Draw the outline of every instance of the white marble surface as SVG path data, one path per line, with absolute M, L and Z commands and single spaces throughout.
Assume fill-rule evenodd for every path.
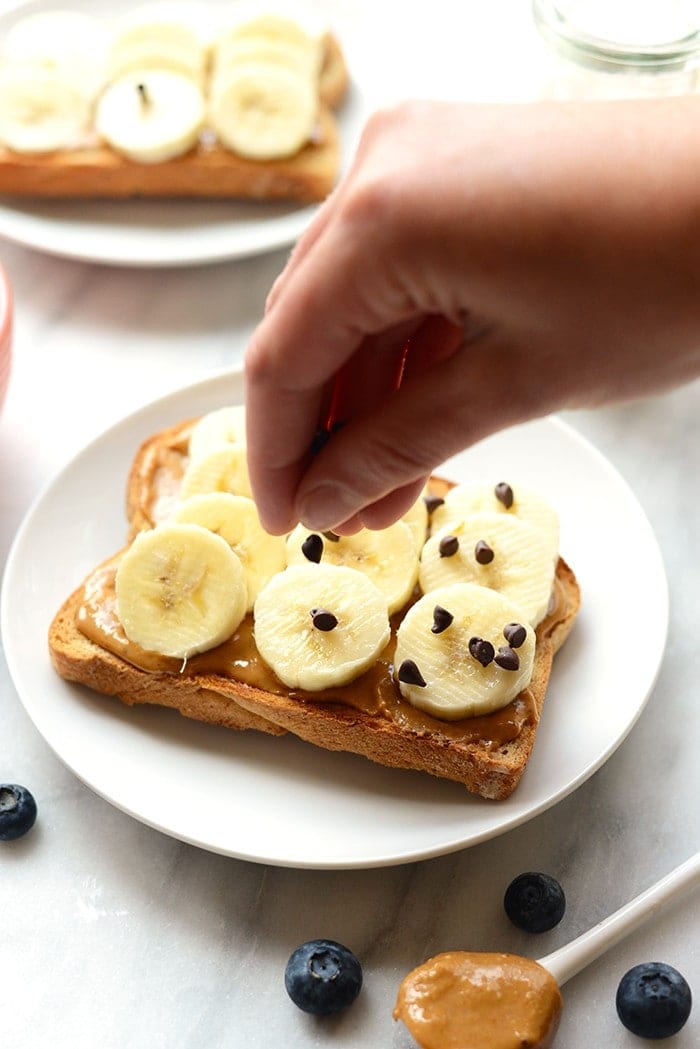
M 700 541 L 697 477 L 700 469 L 700 382 L 652 400 L 566 417 L 608 457 L 631 485 L 657 534 L 668 575 L 672 611 L 667 651 L 650 701 L 628 738 L 600 771 L 568 798 L 524 826 L 460 853 L 409 865 L 361 871 L 309 871 L 260 866 L 199 850 L 151 830 L 101 800 L 70 774 L 29 722 L 0 655 L 0 780 L 25 783 L 40 805 L 37 825 L 25 839 L 0 847 L 2 1012 L 0 1043 L 13 1049 L 175 1049 L 327 1046 L 408 1048 L 412 1041 L 390 1015 L 401 975 L 433 952 L 453 948 L 509 950 L 539 958 L 591 926 L 697 850 L 700 834 L 698 814 L 700 713 L 695 665 L 698 655 L 697 551 Z M 15 362 L 9 397 L 0 421 L 0 555 L 3 564 L 18 526 L 40 489 L 68 459 L 112 422 L 163 393 L 236 363 L 286 253 L 192 269 L 128 270 L 52 258 L 0 240 L 0 258 L 13 283 L 16 303 Z M 460 29 L 444 36 L 430 30 L 450 17 L 453 2 L 422 5 L 422 27 L 404 4 L 385 4 L 374 20 L 407 12 L 382 74 L 386 93 L 531 97 L 555 79 L 561 92 L 587 90 L 587 78 L 548 64 L 530 35 L 525 3 L 501 3 L 461 5 Z M 697 891 L 692 891 L 565 985 L 565 1017 L 556 1043 L 568 1049 L 630 1049 L 645 1044 L 624 1030 L 614 1014 L 615 989 L 625 969 L 643 960 L 665 960 L 680 969 L 700 997 L 700 922 Z M 320 1023 L 297 1011 L 283 992 L 283 970 L 288 955 L 300 942 L 322 934 L 348 943 L 362 960 L 366 986 L 348 1014 Z M 546 870 L 560 879 L 568 897 L 567 913 L 558 928 L 536 939 L 516 932 L 502 915 L 501 898 L 509 879 L 525 869 Z M 445 61 L 432 84 L 418 62 L 426 34 L 434 45 L 465 56 L 470 74 L 457 83 L 455 61 Z M 667 1046 L 689 1049 L 700 1044 L 700 1007 Z M 628 634 L 620 639 L 621 658 L 632 659 L 645 631 L 631 607 Z

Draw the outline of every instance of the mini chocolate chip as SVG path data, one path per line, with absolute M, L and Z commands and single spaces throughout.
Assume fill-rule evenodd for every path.
M 407 659 L 402 662 L 398 670 L 398 678 L 400 682 L 421 687 L 426 687 L 426 683 L 421 674 L 416 664 L 413 660 Z
M 494 658 L 494 647 L 489 641 L 476 637 L 470 639 L 468 646 L 470 654 L 485 668 Z
M 311 445 L 310 451 L 311 455 L 317 455 L 327 443 L 330 438 L 331 434 L 329 430 L 323 427 L 318 427 L 314 434 Z
M 440 605 L 435 605 L 433 612 L 433 624 L 430 630 L 437 635 L 442 632 L 452 624 L 454 617 L 452 614 Z
M 333 613 L 321 608 L 315 608 L 310 611 L 314 627 L 322 631 L 327 632 L 333 630 L 338 624 L 337 618 Z
M 509 646 L 499 647 L 495 657 L 495 663 L 504 670 L 515 671 L 519 669 L 520 663 L 517 653 Z
M 511 509 L 514 499 L 513 489 L 506 482 L 501 482 L 496 485 L 494 491 L 495 496 L 503 505 L 507 509 Z
M 429 514 L 432 514 L 439 506 L 443 505 L 445 500 L 441 497 L 437 496 L 425 496 L 424 501 Z
M 439 547 L 439 551 L 440 557 L 449 557 L 455 555 L 459 547 L 459 541 L 457 537 L 452 535 L 447 535 L 440 540 Z
M 476 561 L 481 565 L 485 565 L 491 563 L 495 557 L 493 549 L 484 540 L 480 540 L 476 543 L 474 552 Z
M 506 625 L 503 630 L 503 635 L 513 649 L 521 647 L 526 639 L 527 633 L 526 628 L 522 625 L 516 622 L 511 622 Z
M 320 563 L 323 551 L 323 541 L 320 535 L 311 532 L 307 537 L 302 544 L 301 549 L 305 557 L 310 561 L 316 563 Z
M 332 531 L 324 531 L 323 536 L 328 540 L 332 542 L 339 542 L 340 536 Z

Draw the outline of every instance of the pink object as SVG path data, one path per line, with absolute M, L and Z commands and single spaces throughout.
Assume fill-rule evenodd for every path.
M 0 408 L 4 402 L 10 377 L 12 346 L 13 297 L 7 274 L 0 265 Z

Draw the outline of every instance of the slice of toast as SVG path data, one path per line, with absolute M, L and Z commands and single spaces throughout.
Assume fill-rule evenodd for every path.
M 64 150 L 43 154 L 21 154 L 0 146 L 0 194 L 58 199 L 118 199 L 140 197 L 223 199 L 293 200 L 302 203 L 324 200 L 337 180 L 340 162 L 340 142 L 335 110 L 341 103 L 348 87 L 349 77 L 342 49 L 337 39 L 328 35 L 319 89 L 321 103 L 317 132 L 313 140 L 293 156 L 265 161 L 249 160 L 204 137 L 194 149 L 181 156 L 155 164 L 138 163 L 123 156 L 103 144 L 72 150 Z
M 393 618 L 392 641 L 375 666 L 350 685 L 322 693 L 308 694 L 284 688 L 255 652 L 252 623 L 249 616 L 228 644 L 229 649 L 195 656 L 183 667 L 180 662 L 133 651 L 116 620 L 112 587 L 118 553 L 67 599 L 50 625 L 49 645 L 52 662 L 61 676 L 132 704 L 141 703 L 169 706 L 194 719 L 235 728 L 253 728 L 277 735 L 287 731 L 322 748 L 355 752 L 383 765 L 420 770 L 462 783 L 469 791 L 488 799 L 506 799 L 516 787 L 532 753 L 555 653 L 567 638 L 579 609 L 580 595 L 574 572 L 559 558 L 549 613 L 536 629 L 537 642 L 533 677 L 529 687 L 504 709 L 489 715 L 447 723 L 418 711 L 402 699 L 391 675 L 393 640 L 400 616 Z M 186 462 L 191 419 L 147 438 L 135 455 L 128 479 L 126 497 L 129 537 L 164 520 L 173 508 Z M 84 608 L 97 599 L 103 620 L 110 620 L 108 649 L 98 635 L 86 636 Z M 222 671 L 223 666 L 230 667 L 236 657 L 250 669 L 247 673 Z M 444 491 L 446 482 L 435 479 L 436 492 Z

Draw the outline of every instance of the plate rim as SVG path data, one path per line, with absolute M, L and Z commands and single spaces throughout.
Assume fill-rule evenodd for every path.
M 657 583 L 661 584 L 658 611 L 660 630 L 656 638 L 657 658 L 643 696 L 620 732 L 610 739 L 607 746 L 558 789 L 523 810 L 516 807 L 509 815 L 506 802 L 497 803 L 504 818 L 467 837 L 456 835 L 430 846 L 412 847 L 388 854 L 359 857 L 344 856 L 328 860 L 285 859 L 271 852 L 237 850 L 185 834 L 173 827 L 148 817 L 116 799 L 76 768 L 45 734 L 19 685 L 22 676 L 14 649 L 5 647 L 5 657 L 10 677 L 20 703 L 44 741 L 64 765 L 91 790 L 110 804 L 144 824 L 174 839 L 212 852 L 247 861 L 297 869 L 362 869 L 394 866 L 433 858 L 471 847 L 523 825 L 572 794 L 607 762 L 628 736 L 647 705 L 662 666 L 669 625 L 669 586 L 662 555 L 649 520 L 628 483 L 613 464 L 581 433 L 555 414 L 538 421 L 554 428 L 576 443 L 606 471 L 630 500 L 656 559 Z M 97 445 L 108 445 L 115 431 L 144 429 L 148 417 L 166 413 L 184 397 L 205 397 L 228 381 L 242 386 L 242 368 L 226 368 L 195 381 L 177 387 L 127 413 L 99 433 L 55 471 L 33 499 L 13 539 L 4 568 L 0 593 L 0 627 L 3 637 L 12 636 L 6 629 L 11 609 L 10 583 L 16 571 L 25 536 L 45 500 L 57 489 L 67 471 L 78 468 L 82 458 L 95 454 Z M 63 682 L 69 688 L 79 687 Z

